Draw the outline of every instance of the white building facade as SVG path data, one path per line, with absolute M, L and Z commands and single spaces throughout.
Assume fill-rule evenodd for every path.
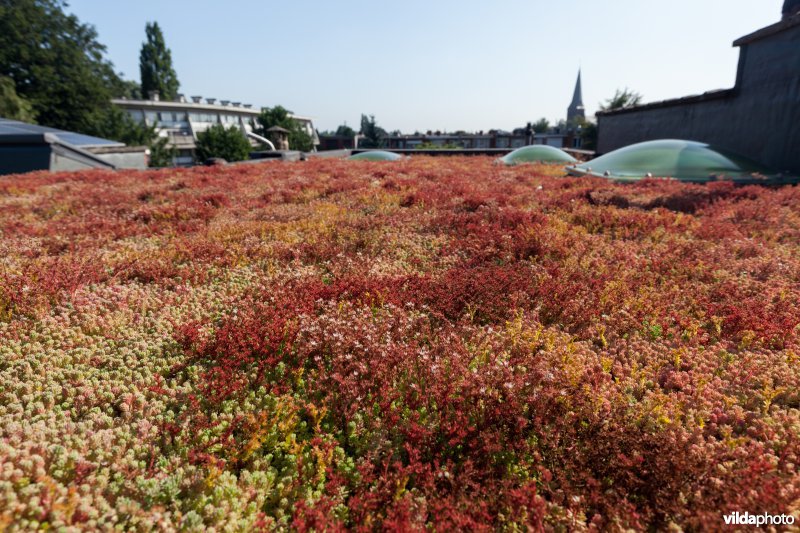
M 160 136 L 169 138 L 169 144 L 178 150 L 174 163 L 180 165 L 188 165 L 195 162 L 194 155 L 196 146 L 197 134 L 219 124 L 228 127 L 234 126 L 250 139 L 254 147 L 265 140 L 253 133 L 257 118 L 260 114 L 260 109 L 255 109 L 249 104 L 224 100 L 218 101 L 213 98 L 204 99 L 196 95 L 189 101 L 181 95 L 174 101 L 164 101 L 155 96 L 148 100 L 113 99 L 112 103 L 125 111 L 137 122 L 143 122 L 149 126 L 156 125 Z M 304 130 L 313 139 L 315 148 L 319 141 L 312 118 L 294 115 L 289 115 L 300 124 Z

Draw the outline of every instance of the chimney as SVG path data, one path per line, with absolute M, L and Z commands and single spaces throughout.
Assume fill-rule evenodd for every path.
M 180 103 L 184 103 L 186 102 L 186 98 L 184 94 L 178 94 L 177 99 L 176 101 Z
M 251 109 L 252 108 L 252 104 L 244 104 L 243 107 L 247 109 Z
M 800 11 L 800 0 L 785 0 L 782 10 L 782 19 L 785 20 L 799 13 Z
M 201 103 L 202 97 L 200 96 L 192 96 L 193 103 Z
M 233 107 L 237 107 L 237 108 L 241 106 L 241 102 L 234 102 L 232 103 Z
M 222 106 L 228 106 L 230 102 L 229 100 L 221 100 L 220 102 Z
M 206 100 L 209 105 L 214 105 L 216 101 L 216 99 L 214 98 L 207 98 Z
M 159 92 L 155 90 L 151 90 L 148 94 L 150 100 L 153 101 L 159 101 Z

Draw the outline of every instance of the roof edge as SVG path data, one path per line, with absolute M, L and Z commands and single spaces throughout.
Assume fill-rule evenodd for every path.
M 694 95 L 678 98 L 654 102 L 641 105 L 606 111 L 598 111 L 595 116 L 610 116 L 648 110 L 671 107 L 680 105 L 700 103 L 715 100 L 725 99 L 733 96 L 736 90 L 732 88 L 730 89 L 724 89 L 709 91 L 699 95 Z
M 82 158 L 87 159 L 100 166 L 110 169 L 116 169 L 117 167 L 113 164 L 82 148 L 60 140 L 54 136 L 49 137 L 50 134 L 44 134 L 45 140 L 51 145 L 52 149 L 56 152 L 62 151 L 76 155 Z
M 154 110 L 161 109 L 174 108 L 184 110 L 210 111 L 234 114 L 247 115 L 254 118 L 260 115 L 264 108 L 255 108 L 235 107 L 231 105 L 225 106 L 219 104 L 215 104 L 187 102 L 180 102 L 164 100 L 141 100 L 122 98 L 112 98 L 111 103 L 120 107 L 125 108 L 143 109 L 150 108 Z M 288 116 L 296 120 L 301 121 L 313 122 L 313 117 L 301 115 L 289 112 Z
M 741 37 L 733 42 L 733 46 L 738 47 L 743 46 L 794 27 L 800 25 L 800 13 L 796 14 L 771 25 L 767 26 L 747 35 Z

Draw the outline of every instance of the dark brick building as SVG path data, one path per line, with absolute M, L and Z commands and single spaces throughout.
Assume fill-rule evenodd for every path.
M 739 153 L 775 170 L 800 173 L 800 73 L 800 0 L 786 0 L 781 21 L 736 40 L 733 45 L 741 49 L 735 86 L 731 89 L 709 92 L 701 95 L 653 103 L 610 112 L 598 113 L 598 153 L 604 153 L 635 143 L 655 139 L 672 138 L 700 141 Z

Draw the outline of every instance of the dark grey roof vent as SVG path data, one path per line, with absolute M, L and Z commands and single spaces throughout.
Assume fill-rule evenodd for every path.
M 191 96 L 193 103 L 201 103 L 202 97 L 202 96 Z

